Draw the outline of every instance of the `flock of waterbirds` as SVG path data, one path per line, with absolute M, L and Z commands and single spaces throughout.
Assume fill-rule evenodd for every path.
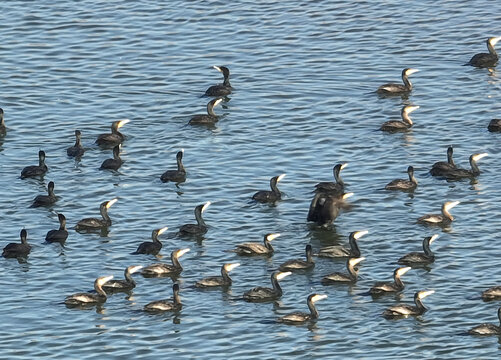
M 295 259 L 284 262 L 271 275 L 271 287 L 254 287 L 240 297 L 249 302 L 268 302 L 277 300 L 283 295 L 279 281 L 295 272 L 301 273 L 315 268 L 314 256 L 330 258 L 346 258 L 347 272 L 335 272 L 322 277 L 321 284 L 325 286 L 333 284 L 354 284 L 358 279 L 358 264 L 365 260 L 356 242 L 369 232 L 365 230 L 349 233 L 349 247 L 335 245 L 321 248 L 314 254 L 311 244 L 306 244 L 305 259 Z M 118 291 L 132 291 L 137 284 L 131 275 L 141 270 L 144 277 L 168 276 L 175 280 L 183 270 L 179 260 L 190 248 L 172 250 L 170 263 L 157 263 L 146 266 L 135 265 L 125 268 L 124 280 L 113 280 L 113 276 L 101 276 L 94 281 L 94 292 L 83 292 L 67 296 L 63 303 L 70 307 L 94 306 L 105 302 L 108 295 Z M 345 185 L 340 174 L 347 164 L 339 163 L 333 167 L 334 182 L 319 182 L 315 187 L 306 220 L 327 229 L 344 209 L 350 209 L 347 199 L 354 193 L 345 191 Z M 393 271 L 393 282 L 376 282 L 366 294 L 374 297 L 402 292 L 405 287 L 401 277 L 413 268 L 426 267 L 436 260 L 430 246 L 439 237 L 435 235 L 423 238 L 422 252 L 411 252 L 398 259 L 399 266 Z M 213 126 L 219 119 L 213 108 L 227 99 L 233 90 L 229 80 L 230 74 L 228 67 L 214 66 L 224 77 L 223 83 L 209 87 L 204 95 L 214 97 L 207 105 L 207 114 L 194 115 L 188 123 L 191 125 Z M 448 147 L 447 160 L 434 163 L 430 170 L 430 175 L 451 181 L 476 178 L 480 173 L 477 162 L 488 153 L 476 153 L 469 156 L 470 170 L 457 167 L 453 159 L 453 147 Z M 99 169 L 117 171 L 123 163 L 120 157 L 121 144 L 127 139 L 119 130 L 130 120 L 113 121 L 110 133 L 100 134 L 94 142 L 103 149 L 112 149 L 114 157 L 104 161 Z M 426 297 L 433 294 L 435 290 L 420 290 L 414 294 L 414 305 L 402 304 L 389 307 L 381 314 L 388 318 L 398 318 L 422 314 L 427 310 L 422 301 Z M 240 256 L 272 256 L 274 251 L 271 242 L 281 235 L 277 233 L 267 233 L 262 243 L 252 242 L 243 243 L 228 251 Z M 102 231 L 113 224 L 107 210 L 116 202 L 117 198 L 100 203 L 101 218 L 84 218 L 76 223 L 75 230 L 81 232 Z M 319 315 L 315 303 L 328 295 L 313 293 L 306 298 L 310 313 L 296 312 L 277 318 L 279 322 L 297 324 L 318 319 Z M 440 214 L 428 214 L 418 218 L 416 223 L 428 226 L 448 227 L 454 219 L 450 211 L 459 201 L 444 201 Z M 408 96 L 412 90 L 412 84 L 409 78 L 417 69 L 407 68 L 402 71 L 402 84 L 384 84 L 375 91 L 381 96 Z M 228 273 L 238 267 L 240 263 L 226 263 L 221 266 L 221 276 L 210 276 L 194 283 L 194 288 L 227 287 L 233 283 Z M 144 310 L 150 312 L 180 311 L 182 307 L 179 283 L 173 283 L 173 299 L 154 301 L 144 305 Z M 501 37 L 487 38 L 488 53 L 475 54 L 466 65 L 483 68 L 496 67 L 498 60 L 495 46 Z M 207 232 L 208 228 L 203 219 L 203 213 L 211 203 L 207 202 L 198 206 L 194 209 L 196 224 L 187 224 L 180 227 L 178 236 L 198 236 Z M 414 125 L 409 115 L 420 106 L 406 105 L 401 108 L 401 121 L 389 121 L 382 124 L 379 130 L 391 133 L 407 131 Z M 6 258 L 26 259 L 32 249 L 27 240 L 27 230 L 22 228 L 20 235 L 21 243 L 10 243 L 4 247 L 2 255 Z M 270 179 L 270 190 L 260 190 L 251 197 L 256 202 L 275 204 L 282 199 L 278 184 L 286 174 L 281 174 Z M 132 254 L 158 254 L 163 247 L 159 237 L 168 227 L 152 230 L 152 242 L 142 242 Z M 384 189 L 412 192 L 418 185 L 412 165 L 407 167 L 408 179 L 396 179 L 386 185 Z M 180 183 L 186 180 L 187 174 L 182 161 L 184 150 L 176 153 L 177 169 L 165 171 L 160 177 L 161 181 Z M 38 165 L 25 167 L 21 172 L 21 178 L 37 177 L 42 179 L 48 170 L 45 160 L 46 154 L 40 149 Z M 46 241 L 64 244 L 68 236 L 65 215 L 58 213 L 59 229 L 50 230 L 45 237 Z M 32 207 L 50 206 L 57 202 L 54 181 L 49 181 L 46 195 L 38 195 L 32 203 Z M 80 159 L 86 151 L 82 144 L 80 130 L 75 130 L 75 145 L 67 149 L 67 156 Z M 481 324 L 469 330 L 470 334 L 482 335 L 501 334 L 501 326 L 490 324 Z M 481 296 L 485 301 L 501 300 L 501 285 L 483 291 Z M 487 128 L 492 132 L 501 132 L 501 119 L 492 119 Z M 4 112 L 0 108 L 0 136 L 5 138 L 7 131 L 4 120 Z M 501 306 L 497 313 L 501 325 Z

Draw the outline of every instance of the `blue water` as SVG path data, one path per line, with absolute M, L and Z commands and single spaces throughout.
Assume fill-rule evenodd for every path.
M 19 238 L 19 230 L 26 227 L 32 250 L 27 262 L 0 260 L 2 319 L 0 350 L 5 358 L 94 358 L 97 353 L 107 358 L 281 358 L 347 358 L 368 359 L 437 358 L 497 358 L 501 344 L 496 337 L 466 337 L 459 334 L 482 322 L 496 323 L 497 302 L 483 303 L 477 296 L 487 287 L 501 284 L 499 229 L 501 193 L 500 135 L 487 132 L 490 119 L 501 116 L 499 71 L 461 66 L 475 53 L 486 51 L 485 38 L 499 35 L 501 4 L 485 1 L 404 2 L 398 1 L 335 2 L 105 1 L 3 2 L 0 32 L 0 105 L 4 110 L 8 134 L 0 142 L 2 246 Z M 112 274 L 121 279 L 125 266 L 167 261 L 172 250 L 188 247 L 192 250 L 180 259 L 185 269 L 179 279 L 183 309 L 179 314 L 148 315 L 141 310 L 147 302 L 171 297 L 172 282 L 169 278 L 149 279 L 135 275 L 138 285 L 131 295 L 113 294 L 101 308 L 69 309 L 61 303 L 68 294 L 90 290 L 96 276 Z M 364 260 L 357 285 L 324 287 L 319 283 L 323 275 L 346 268 L 342 260 L 317 259 L 315 270 L 283 279 L 284 296 L 277 303 L 251 304 L 236 299 L 253 286 L 269 286 L 269 275 L 282 261 L 303 256 L 306 242 L 317 248 L 333 244 L 346 244 L 350 231 L 369 230 L 359 243 Z M 349 162 L 342 175 L 352 196 L 352 209 L 341 214 L 330 229 L 319 229 L 305 222 L 314 184 L 332 179 L 332 166 L 339 162 Z M 423 237 L 439 232 L 441 237 L 431 246 L 437 257 L 430 269 L 413 269 L 405 275 L 406 290 L 400 295 L 374 299 L 362 295 L 375 281 L 390 280 L 398 258 L 407 252 L 420 250 Z M 71 228 L 82 218 L 97 215 L 100 202 L 117 197 L 119 201 L 109 210 L 113 223 L 107 235 L 70 233 L 65 247 L 42 243 L 47 231 L 57 227 L 57 213 L 64 213 Z M 214 110 L 223 117 L 213 129 L 187 126 L 190 116 L 204 112 L 208 98 L 202 96 L 206 88 L 223 80 L 212 65 L 228 65 L 234 90 L 228 102 Z M 433 162 L 444 161 L 447 146 L 454 145 L 456 163 L 467 168 L 470 153 L 489 152 L 479 163 L 482 173 L 476 181 L 447 182 L 426 175 Z M 112 121 L 126 118 L 132 121 L 121 129 L 128 137 L 122 148 L 123 167 L 116 173 L 97 170 L 111 152 L 92 145 L 98 134 L 107 132 Z M 398 302 L 411 303 L 415 290 L 434 289 L 436 293 L 423 300 L 430 311 L 419 317 L 390 322 L 380 315 L 385 308 Z M 269 259 L 241 258 L 225 251 L 242 242 L 259 241 L 269 231 L 283 234 L 274 241 L 275 255 Z M 318 303 L 319 321 L 301 327 L 274 323 L 276 318 L 294 310 L 306 311 L 306 297 L 315 291 L 330 296 Z M 223 262 L 241 262 L 232 273 L 233 285 L 229 291 L 197 291 L 190 287 L 204 276 L 217 275 Z M 210 229 L 200 242 L 175 237 L 180 225 L 193 222 L 193 207 L 207 201 L 213 202 L 204 215 Z M 401 70 L 407 66 L 421 70 L 411 77 L 415 88 L 409 97 L 380 98 L 373 92 L 386 81 L 399 82 Z M 443 201 L 461 200 L 452 213 L 456 221 L 445 231 L 418 226 L 414 221 L 424 213 L 438 212 Z M 411 115 L 415 126 L 406 134 L 383 134 L 377 130 L 382 122 L 398 118 L 403 104 L 420 105 Z M 270 177 L 287 173 L 279 185 L 285 196 L 275 207 L 249 201 L 255 190 L 267 189 Z M 160 257 L 129 254 L 157 228 L 168 226 Z M 386 192 L 383 185 L 395 178 L 405 178 L 408 165 L 414 165 L 419 185 L 414 194 Z M 178 186 L 158 180 L 163 171 L 175 168 L 175 153 L 183 147 L 188 181 Z M 24 166 L 36 164 L 38 149 L 46 151 L 49 171 L 43 180 L 18 178 Z M 50 208 L 28 208 L 52 179 L 59 201 Z M 65 156 L 75 129 L 80 129 L 86 152 L 79 163 Z

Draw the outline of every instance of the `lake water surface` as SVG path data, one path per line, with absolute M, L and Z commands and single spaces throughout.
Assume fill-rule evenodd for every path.
M 26 227 L 32 250 L 27 262 L 1 259 L 1 357 L 7 359 L 60 358 L 179 358 L 322 358 L 393 359 L 416 358 L 499 358 L 500 339 L 471 337 L 460 334 L 481 322 L 497 323 L 498 302 L 483 303 L 478 294 L 489 286 L 500 285 L 501 135 L 487 132 L 488 121 L 501 115 L 501 71 L 462 66 L 473 54 L 486 51 L 485 38 L 501 35 L 501 3 L 489 1 L 235 1 L 91 1 L 4 1 L 0 34 L 0 105 L 4 110 L 8 134 L 0 142 L 2 246 L 19 239 L 19 230 Z M 160 260 L 168 263 L 171 250 L 188 247 L 192 250 L 181 259 L 184 269 L 178 280 L 184 307 L 179 314 L 150 315 L 141 310 L 147 302 L 171 297 L 172 279 L 135 277 L 138 284 L 132 294 L 113 294 L 101 308 L 69 309 L 62 303 L 66 295 L 91 289 L 95 277 L 111 274 L 120 279 L 126 266 L 160 261 L 153 255 L 131 255 L 140 242 L 149 240 L 152 230 L 168 225 Z M 269 275 L 283 261 L 304 256 L 305 243 L 317 248 L 333 244 L 346 244 L 349 232 L 366 229 L 370 232 L 358 242 L 366 259 L 361 265 L 357 285 L 323 287 L 319 280 L 327 273 L 345 270 L 344 260 L 317 259 L 315 270 L 283 279 L 284 296 L 277 303 L 251 304 L 237 299 L 249 288 L 269 285 Z M 349 163 L 342 175 L 352 196 L 352 209 L 341 214 L 330 229 L 320 229 L 305 222 L 314 183 L 332 180 L 332 166 L 340 161 Z M 374 299 L 362 295 L 375 281 L 390 280 L 398 258 L 407 252 L 420 250 L 423 237 L 440 233 L 432 247 L 438 257 L 430 269 L 413 269 L 404 276 L 406 288 L 401 295 Z M 117 197 L 118 201 L 109 211 L 114 224 L 106 235 L 71 232 L 65 246 L 43 243 L 46 232 L 57 227 L 57 213 L 64 213 L 71 228 L 82 218 L 99 215 L 99 203 Z M 223 79 L 212 65 L 228 65 L 234 90 L 229 101 L 214 110 L 223 116 L 214 129 L 187 126 L 190 116 L 206 111 L 205 89 Z M 445 161 L 448 145 L 454 145 L 456 163 L 467 168 L 470 153 L 490 153 L 479 163 L 482 173 L 476 181 L 446 182 L 426 174 L 435 161 Z M 108 131 L 111 122 L 127 117 L 132 121 L 121 129 L 128 137 L 122 148 L 123 167 L 116 173 L 97 169 L 112 152 L 94 147 L 96 135 Z M 423 301 L 430 310 L 420 317 L 389 322 L 380 315 L 385 308 L 398 302 L 411 303 L 415 291 L 424 289 L 437 291 Z M 267 232 L 280 232 L 273 258 L 241 258 L 225 251 L 244 241 L 260 241 Z M 315 291 L 329 296 L 318 304 L 320 320 L 303 326 L 276 324 L 275 318 L 296 310 L 307 311 L 306 297 Z M 379 98 L 374 92 L 384 82 L 399 81 L 401 70 L 407 66 L 421 70 L 411 77 L 415 88 L 408 98 Z M 180 225 L 194 221 L 193 207 L 207 201 L 213 202 L 204 215 L 210 229 L 200 242 L 181 239 L 175 235 Z M 232 273 L 233 285 L 228 291 L 198 291 L 191 286 L 204 276 L 217 275 L 223 262 L 241 262 Z M 445 200 L 462 201 L 452 212 L 456 221 L 445 231 L 416 225 L 418 216 L 438 211 Z M 377 130 L 382 122 L 398 118 L 404 103 L 421 106 L 411 115 L 415 126 L 405 134 L 384 134 Z M 275 207 L 249 201 L 255 190 L 267 189 L 270 177 L 287 173 L 279 185 L 285 196 Z M 419 185 L 414 194 L 386 192 L 383 185 L 395 178 L 405 178 L 408 165 L 414 165 Z M 161 183 L 159 176 L 167 169 L 175 168 L 175 153 L 183 147 L 188 177 L 184 184 Z M 18 178 L 23 167 L 37 163 L 38 149 L 46 151 L 49 170 L 43 180 Z M 59 201 L 50 208 L 29 208 L 34 196 L 43 193 L 52 179 Z M 80 129 L 87 152 L 79 162 L 67 157 L 65 149 L 74 143 L 73 130 Z

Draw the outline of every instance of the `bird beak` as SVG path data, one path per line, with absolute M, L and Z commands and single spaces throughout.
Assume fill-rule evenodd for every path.
M 501 37 L 495 37 L 490 40 L 490 43 L 492 46 L 497 45 L 495 44 L 501 40 Z
M 418 69 L 414 69 L 412 68 L 407 71 L 407 75 L 410 75 L 419 71 Z
M 435 234 L 431 236 L 429 243 L 430 244 L 434 241 L 439 237 L 439 234 Z
M 278 176 L 277 181 L 278 182 L 282 180 L 286 175 L 287 174 L 282 174 Z
M 218 104 L 222 102 L 223 99 L 222 98 L 218 98 L 214 103 L 213 107 L 214 105 L 214 107 L 218 105 Z
M 226 268 L 226 269 L 228 272 L 231 271 L 236 268 L 240 266 L 242 264 L 238 263 L 234 263 L 232 264 L 228 264 Z
M 450 202 L 447 206 L 447 210 L 451 209 L 460 203 L 459 201 L 453 201 L 455 202 Z
M 320 300 L 326 299 L 329 296 L 322 294 L 318 294 L 314 296 L 313 296 L 311 301 L 314 302 L 316 302 Z
M 130 271 L 131 274 L 134 273 L 143 268 L 143 266 L 141 265 L 136 265 L 138 266 L 133 266 Z
M 487 154 L 489 153 L 480 153 L 482 154 L 477 154 L 473 156 L 473 160 L 476 161 L 477 161 L 489 155 Z
M 347 168 L 348 163 L 343 163 L 341 166 L 340 170 L 341 168 L 341 170 L 345 168 L 346 166 Z
M 209 201 L 207 201 L 202 208 L 201 212 L 203 213 L 211 204 L 211 202 Z
M 168 228 L 169 227 L 164 227 L 160 229 L 159 229 L 157 233 L 159 235 L 166 231 Z
M 108 276 L 105 276 L 100 278 L 100 284 L 102 285 L 109 281 L 113 279 L 114 276 L 112 275 Z
M 222 72 L 221 68 L 218 66 L 213 66 L 213 68 L 220 72 Z
M 433 290 L 428 290 L 430 291 L 425 291 L 421 292 L 420 297 L 420 299 L 422 299 L 436 292 Z
M 368 229 L 363 231 L 357 231 L 355 235 L 354 236 L 356 240 L 357 240 L 363 236 L 369 233 Z
M 107 203 L 106 208 L 108 209 L 119 200 L 116 198 L 111 200 Z
M 354 193 L 352 192 L 347 193 L 343 194 L 342 199 L 344 200 L 354 195 Z
M 118 125 L 118 128 L 120 128 L 124 125 L 130 122 L 130 120 L 128 119 L 123 119 L 125 120 L 121 120 Z
M 365 257 L 358 257 L 360 258 L 356 258 L 350 259 L 350 261 L 352 265 L 353 266 L 357 265 L 359 263 L 364 260 L 365 260 Z
M 190 251 L 190 249 L 188 248 L 184 249 L 179 250 L 178 254 L 178 258 L 182 256 L 186 253 Z
M 271 234 L 267 236 L 267 240 L 270 241 L 271 241 L 277 238 L 282 234 L 278 233 L 274 233 L 276 234 Z
M 292 272 L 288 271 L 290 272 L 281 272 L 277 275 L 276 279 L 277 277 L 277 280 L 280 280 L 292 274 Z
M 403 267 L 398 270 L 398 274 L 401 276 L 408 272 L 411 268 L 412 267 Z

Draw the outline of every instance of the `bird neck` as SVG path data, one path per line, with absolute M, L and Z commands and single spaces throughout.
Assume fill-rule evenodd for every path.
M 276 178 L 272 178 L 274 179 L 270 180 L 270 187 L 273 193 L 278 194 L 276 195 L 281 195 L 281 193 L 278 188 L 277 183 L 277 182 Z
M 404 111 L 402 111 L 401 116 L 402 119 L 405 124 L 409 126 L 409 127 L 413 125 L 413 123 L 408 113 Z M 410 85 L 410 82 L 409 83 Z
M 348 262 L 347 267 L 348 272 L 349 276 L 353 279 L 356 279 L 358 277 L 358 273 L 352 265 Z
M 314 303 L 310 300 L 308 300 L 307 304 L 310 311 L 311 317 L 312 319 L 316 319 L 320 316 L 319 315 L 318 311 Z
M 431 251 L 430 244 L 428 239 L 425 239 L 423 243 L 423 250 L 426 256 L 430 257 L 434 256 L 433 252 Z
M 206 226 L 206 225 L 203 219 L 202 215 L 202 211 L 198 208 L 196 208 L 195 211 L 195 217 L 198 225 L 201 226 Z
M 350 250 L 350 257 L 360 257 L 361 253 L 356 240 L 354 236 L 350 236 L 349 240 Z
M 127 268 L 124 273 L 124 276 L 127 282 L 135 286 L 136 284 L 135 280 L 132 277 L 132 275 L 128 270 Z
M 470 161 L 471 171 L 474 175 L 479 175 L 480 173 L 480 171 L 477 164 L 475 160 L 471 159 Z
M 223 280 L 224 284 L 231 284 L 232 282 L 232 280 L 229 275 L 227 271 L 223 265 L 221 269 L 221 273 Z
M 207 106 L 207 111 L 208 115 L 213 117 L 217 117 L 217 116 L 213 109 L 214 107 L 213 103 L 211 101 Z
M 406 89 L 410 91 L 412 88 L 412 84 L 407 75 L 404 74 L 402 77 L 403 82 L 405 87 L 406 87 Z
M 493 46 L 488 42 L 487 41 L 487 46 L 489 53 L 497 57 L 498 56 L 496 51 L 494 47 L 495 46 Z
M 282 290 L 280 285 L 278 281 L 275 276 L 272 275 L 271 281 L 274 292 L 280 295 L 282 294 Z
M 111 220 L 108 214 L 108 210 L 107 210 L 106 206 L 102 206 L 104 207 L 101 207 L 100 212 L 103 219 L 107 225 L 111 225 Z
M 182 162 L 182 158 L 180 157 L 178 157 L 177 160 L 177 170 L 181 172 L 184 172 L 185 170 Z
M 174 267 L 182 270 L 183 269 L 179 261 L 177 256 L 175 254 L 171 254 L 171 260 L 172 264 Z
M 401 279 L 399 275 L 396 273 L 394 277 L 394 281 L 396 286 L 399 290 L 402 290 L 404 288 L 404 284 Z

